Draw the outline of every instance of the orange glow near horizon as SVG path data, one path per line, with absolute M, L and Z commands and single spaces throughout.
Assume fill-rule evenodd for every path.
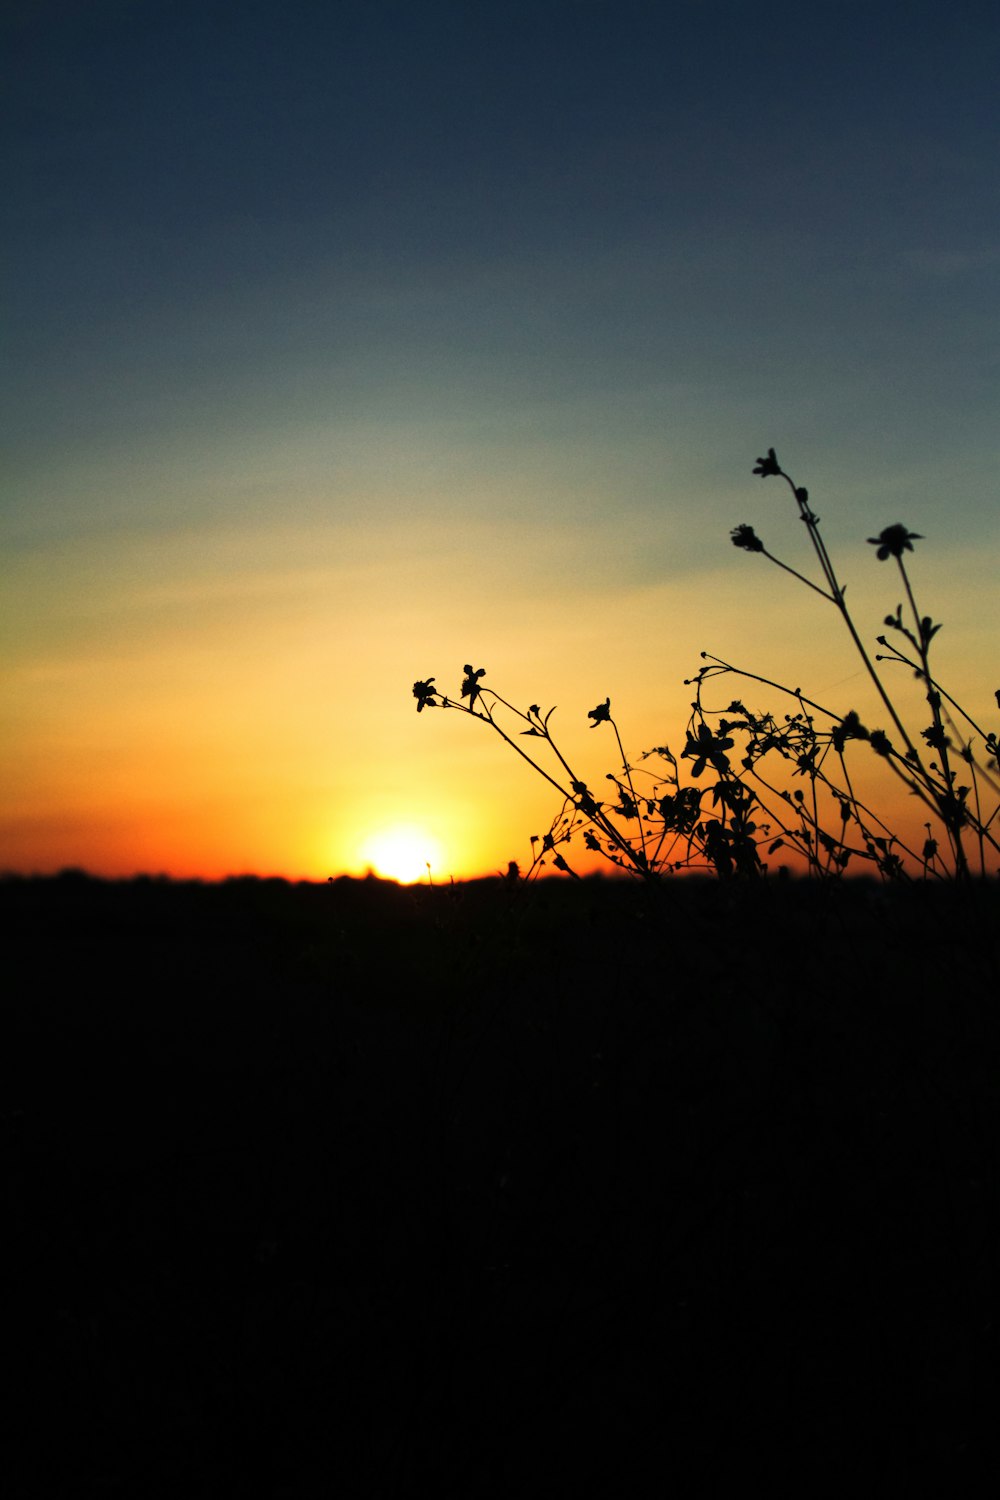
M 559 705 L 551 725 L 569 762 L 600 798 L 619 757 L 607 724 L 591 729 L 587 711 L 609 695 L 629 756 L 664 742 L 680 753 L 693 690 L 685 684 L 705 648 L 805 690 L 840 712 L 854 707 L 873 726 L 884 719 L 839 627 L 818 604 L 740 555 L 657 582 L 608 583 L 585 571 L 568 574 L 548 593 L 488 556 L 489 526 L 466 561 L 449 523 L 397 539 L 398 555 L 379 558 L 380 536 L 235 531 L 42 550 L 6 564 L 5 732 L 0 757 L 0 871 L 46 874 L 71 866 L 114 878 L 144 873 L 208 879 L 250 873 L 316 880 L 374 872 L 400 881 L 469 879 L 531 864 L 531 835 L 544 836 L 559 808 L 559 796 L 494 734 L 455 711 L 415 712 L 412 681 L 434 674 L 442 691 L 458 696 L 464 660 L 488 668 L 484 682 L 517 704 Z M 955 668 L 944 681 L 976 714 L 989 643 L 976 598 L 987 597 L 989 552 L 965 555 L 954 571 L 963 587 L 937 587 L 934 605 L 949 625 L 939 654 Z M 859 769 L 858 795 L 889 808 L 914 848 L 923 845 L 925 813 L 875 762 Z M 856 591 L 855 615 L 878 626 L 896 582 L 876 564 Z M 758 709 L 782 707 L 761 685 L 723 677 L 705 698 L 719 712 L 737 695 Z M 535 556 L 546 580 L 565 539 L 540 527 L 518 536 L 518 555 Z M 441 599 L 425 584 L 435 546 L 455 570 Z M 613 869 L 577 840 L 564 853 L 577 873 Z M 905 676 L 893 682 L 918 730 L 925 712 Z M 546 755 L 539 740 L 520 740 L 515 742 Z

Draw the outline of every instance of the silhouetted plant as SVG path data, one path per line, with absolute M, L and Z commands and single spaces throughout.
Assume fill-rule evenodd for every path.
M 987 813 L 981 798 L 985 785 L 995 794 L 1000 788 L 988 771 L 999 771 L 997 735 L 986 732 L 938 683 L 930 664 L 931 644 L 941 626 L 919 611 L 904 557 L 922 537 L 896 522 L 869 539 L 879 561 L 895 560 L 910 611 L 906 618 L 902 602 L 882 622 L 906 642 L 909 651 L 891 643 L 886 634 L 876 637 L 884 651 L 871 657 L 858 632 L 805 488 L 796 486 L 770 448 L 754 469 L 756 476 L 784 478 L 792 492 L 822 571 L 823 585 L 815 583 L 770 553 L 751 527 L 743 524 L 732 531 L 732 542 L 741 549 L 761 553 L 836 607 L 891 722 L 891 730 L 867 730 L 854 710 L 841 716 L 817 704 L 810 704 L 828 723 L 820 729 L 798 691 L 767 683 L 802 704 L 801 716 L 791 716 L 798 735 L 799 768 L 811 782 L 812 804 L 799 792 L 798 843 L 813 867 L 831 857 L 843 867 L 854 853 L 872 860 L 885 876 L 904 873 L 900 853 L 914 854 L 854 796 L 844 752 L 848 741 L 865 742 L 909 791 L 920 798 L 944 834 L 951 864 L 945 864 L 931 822 L 919 860 L 925 873 L 950 871 L 962 878 L 970 873 L 969 845 L 975 845 L 978 871 L 986 874 L 986 848 L 1000 851 L 995 832 L 1000 803 Z M 932 722 L 916 734 L 910 732 L 876 665 L 882 661 L 908 666 L 922 686 Z M 832 834 L 819 828 L 817 787 L 826 786 L 839 804 L 842 832 Z M 711 663 L 699 672 L 699 681 L 729 672 L 756 681 L 768 681 L 715 658 L 704 658 Z M 986 751 L 987 767 L 978 763 L 972 746 L 977 735 Z M 861 833 L 862 849 L 852 848 L 845 839 L 849 827 Z M 759 741 L 750 750 L 754 774 L 761 755 Z M 826 767 L 831 752 L 839 778 L 832 779 Z M 965 765 L 970 784 L 959 782 L 959 763 Z M 955 715 L 974 733 L 970 740 L 959 728 Z M 781 738 L 772 747 L 788 753 Z
M 453 699 L 433 687 L 434 677 L 413 684 L 418 712 L 431 707 L 450 708 L 487 724 L 561 796 L 561 807 L 546 834 L 531 839 L 532 863 L 522 878 L 532 878 L 551 856 L 554 867 L 569 875 L 575 875 L 558 846 L 568 845 L 575 833 L 582 832 L 588 848 L 597 849 L 614 863 L 638 873 L 649 873 L 644 851 L 646 833 L 642 826 L 631 781 L 631 768 L 626 764 L 616 723 L 610 715 L 610 698 L 589 713 L 593 729 L 603 722 L 611 723 L 622 757 L 624 783 L 613 777 L 620 799 L 615 807 L 597 799 L 563 754 L 548 727 L 555 707 L 544 713 L 537 703 L 522 712 L 491 688 L 480 684 L 486 670 L 466 663 L 459 698 Z M 550 770 L 518 743 L 514 735 L 541 740 L 551 753 Z M 619 819 L 634 819 L 638 825 L 637 837 L 631 838 L 619 827 Z
M 796 851 L 812 874 L 839 877 L 853 861 L 875 868 L 884 879 L 971 874 L 970 847 L 979 873 L 986 874 L 986 850 L 1000 851 L 996 833 L 1000 801 L 988 812 L 983 792 L 999 793 L 998 736 L 984 731 L 938 682 L 930 666 L 931 644 L 941 626 L 918 611 L 904 556 L 921 537 L 897 522 L 870 539 L 879 561 L 896 560 L 909 610 L 898 607 L 883 623 L 907 644 L 904 648 L 878 636 L 883 651 L 872 658 L 861 639 L 805 489 L 795 485 L 770 449 L 752 471 L 762 478 L 778 477 L 788 482 L 818 560 L 823 582 L 815 582 L 771 553 L 750 524 L 739 524 L 730 535 L 735 547 L 764 556 L 837 608 L 892 727 L 869 729 L 855 710 L 838 714 L 793 689 L 703 652 L 704 664 L 691 680 L 695 695 L 679 760 L 666 744 L 645 752 L 634 767 L 625 754 L 609 696 L 588 713 L 592 728 L 610 724 L 621 761 L 621 771 L 606 775 L 614 793 L 602 800 L 573 769 L 549 729 L 554 708 L 543 713 L 536 703 L 523 712 L 482 682 L 486 670 L 466 664 L 458 700 L 434 688 L 435 677 L 413 683 L 418 712 L 429 707 L 452 708 L 486 724 L 553 787 L 562 804 L 546 835 L 532 837 L 532 863 L 522 878 L 531 879 L 547 864 L 574 876 L 562 850 L 579 834 L 586 848 L 633 875 L 649 880 L 680 869 L 708 869 L 723 877 L 758 877 L 767 871 L 766 859 L 782 848 Z M 848 746 L 864 744 L 930 813 L 922 849 L 911 848 L 855 791 L 848 762 Z M 923 686 L 931 723 L 914 735 L 909 731 L 875 664 L 885 662 L 909 667 Z M 784 715 L 753 712 L 737 697 L 721 710 L 705 703 L 707 685 L 728 674 L 759 684 L 792 701 Z M 541 740 L 549 768 L 524 747 L 521 738 Z M 986 766 L 973 753 L 976 736 L 983 742 Z M 681 762 L 690 762 L 688 784 L 681 784 Z M 973 732 L 971 740 L 958 731 L 956 717 Z M 969 784 L 958 781 L 960 764 L 966 768 Z

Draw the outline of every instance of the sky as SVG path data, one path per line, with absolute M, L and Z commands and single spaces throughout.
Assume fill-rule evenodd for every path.
M 551 727 L 581 778 L 596 784 L 619 760 L 605 725 L 592 729 L 586 713 L 608 695 L 629 756 L 666 742 L 680 749 L 701 650 L 864 715 L 867 686 L 835 611 L 784 573 L 730 545 L 731 527 L 752 523 L 774 553 L 808 571 L 807 540 L 786 489 L 751 472 L 769 445 L 813 499 L 866 640 L 879 633 L 899 587 L 865 540 L 896 521 L 925 537 L 911 563 L 920 605 L 945 625 L 935 642 L 942 679 L 976 716 L 988 717 L 1000 677 L 995 593 L 1000 536 L 996 478 L 1000 421 L 1000 14 L 995 3 L 543 0 L 526 3 L 26 0 L 4 7 L 3 235 L 0 870 L 217 878 L 238 872 L 315 879 L 343 873 L 458 880 L 522 863 L 557 811 L 551 789 L 483 726 L 451 713 L 415 713 L 412 682 L 430 677 L 456 697 L 467 661 L 514 704 L 558 705 Z

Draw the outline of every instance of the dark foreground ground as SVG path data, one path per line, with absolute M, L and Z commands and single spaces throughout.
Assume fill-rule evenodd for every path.
M 372 881 L 301 887 L 243 880 L 207 887 L 62 879 L 0 882 L 6 951 L 3 1117 L 8 1227 L 6 1362 L 29 1405 L 14 1431 L 26 1477 L 14 1494 L 142 1497 L 689 1494 L 720 1480 L 815 1493 L 914 1489 L 935 1472 L 960 1494 L 997 1461 L 1000 1081 L 1000 891 L 774 884 L 750 891 L 684 882 L 654 893 L 612 883 L 548 884 L 511 892 L 496 884 L 406 891 Z

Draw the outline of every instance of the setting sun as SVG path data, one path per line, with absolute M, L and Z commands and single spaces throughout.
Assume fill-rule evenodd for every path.
M 414 883 L 441 869 L 443 856 L 440 844 L 420 828 L 411 826 L 397 826 L 380 831 L 367 838 L 360 851 L 362 862 L 379 876 L 406 884 Z

